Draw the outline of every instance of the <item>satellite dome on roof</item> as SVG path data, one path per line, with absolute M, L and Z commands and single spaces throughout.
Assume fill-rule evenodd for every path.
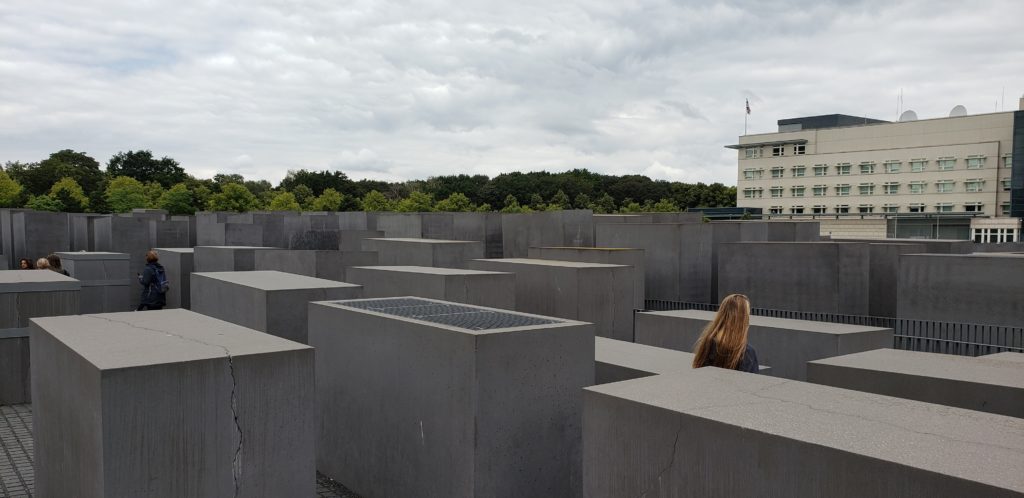
M 957 105 L 953 107 L 949 114 L 949 117 L 958 117 L 967 115 L 967 111 L 964 105 Z
M 916 112 L 912 110 L 907 110 L 902 113 L 899 118 L 899 122 L 903 122 L 916 121 L 918 118 Z

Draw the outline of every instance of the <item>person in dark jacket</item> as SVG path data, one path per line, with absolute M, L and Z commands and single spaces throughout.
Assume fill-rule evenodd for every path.
M 143 272 L 138 277 L 142 290 L 140 304 L 136 311 L 151 310 L 161 310 L 166 304 L 166 295 L 161 289 L 158 275 L 164 274 L 164 270 L 162 266 L 158 261 L 158 257 L 155 251 L 151 250 L 146 253 L 146 259 L 147 263 Z
M 754 373 L 760 372 L 756 352 L 747 342 L 749 325 L 750 309 L 749 299 L 744 295 L 732 294 L 724 298 L 714 319 L 703 331 L 694 348 L 693 368 L 712 366 Z
M 50 253 L 46 258 L 50 266 L 48 267 L 53 271 L 62 274 L 66 276 L 70 276 L 68 272 L 62 268 L 62 263 L 60 257 L 54 253 Z
M 31 270 L 35 269 L 34 263 L 31 259 L 27 258 L 21 258 L 19 263 L 20 269 L 25 270 Z

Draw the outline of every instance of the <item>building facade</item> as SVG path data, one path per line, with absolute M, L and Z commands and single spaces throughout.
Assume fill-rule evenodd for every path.
M 779 120 L 779 132 L 741 136 L 738 144 L 726 146 L 738 150 L 737 207 L 760 208 L 766 216 L 795 217 L 849 217 L 998 219 L 985 225 L 986 243 L 1018 239 L 1020 223 L 1015 219 L 1024 216 L 1024 149 L 1024 136 L 1024 98 L 1019 111 L 896 122 L 888 122 L 842 115 L 831 115 Z M 1011 231 L 999 231 L 999 218 L 1003 218 Z M 999 240 L 987 240 L 988 233 L 998 234 Z

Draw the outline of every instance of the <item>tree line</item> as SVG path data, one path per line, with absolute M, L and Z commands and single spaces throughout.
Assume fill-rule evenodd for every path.
M 253 210 L 294 211 L 484 211 L 523 212 L 568 209 L 591 209 L 597 213 L 674 212 L 697 207 L 735 207 L 736 188 L 717 183 L 686 183 L 654 180 L 642 175 L 605 175 L 581 169 L 558 173 L 540 172 L 512 172 L 490 177 L 483 175 L 447 175 L 403 182 L 352 180 L 342 171 L 291 170 L 276 187 L 266 180 L 248 180 L 238 174 L 219 174 L 210 179 L 196 178 L 186 173 L 176 160 L 166 157 L 156 158 L 150 150 L 117 152 L 102 169 L 100 163 L 85 153 L 67 149 L 34 163 L 6 162 L 0 169 L 0 207 L 22 207 L 45 211 L 109 213 L 129 211 L 136 208 L 159 208 L 178 215 L 204 210 L 245 212 Z

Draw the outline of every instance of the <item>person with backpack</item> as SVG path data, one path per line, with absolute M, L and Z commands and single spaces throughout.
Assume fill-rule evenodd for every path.
M 166 304 L 166 293 L 169 288 L 169 284 L 163 267 L 158 261 L 158 256 L 155 251 L 151 250 L 146 253 L 145 258 L 147 263 L 143 272 L 137 276 L 142 288 L 142 292 L 139 306 L 136 311 L 151 310 L 161 310 Z

